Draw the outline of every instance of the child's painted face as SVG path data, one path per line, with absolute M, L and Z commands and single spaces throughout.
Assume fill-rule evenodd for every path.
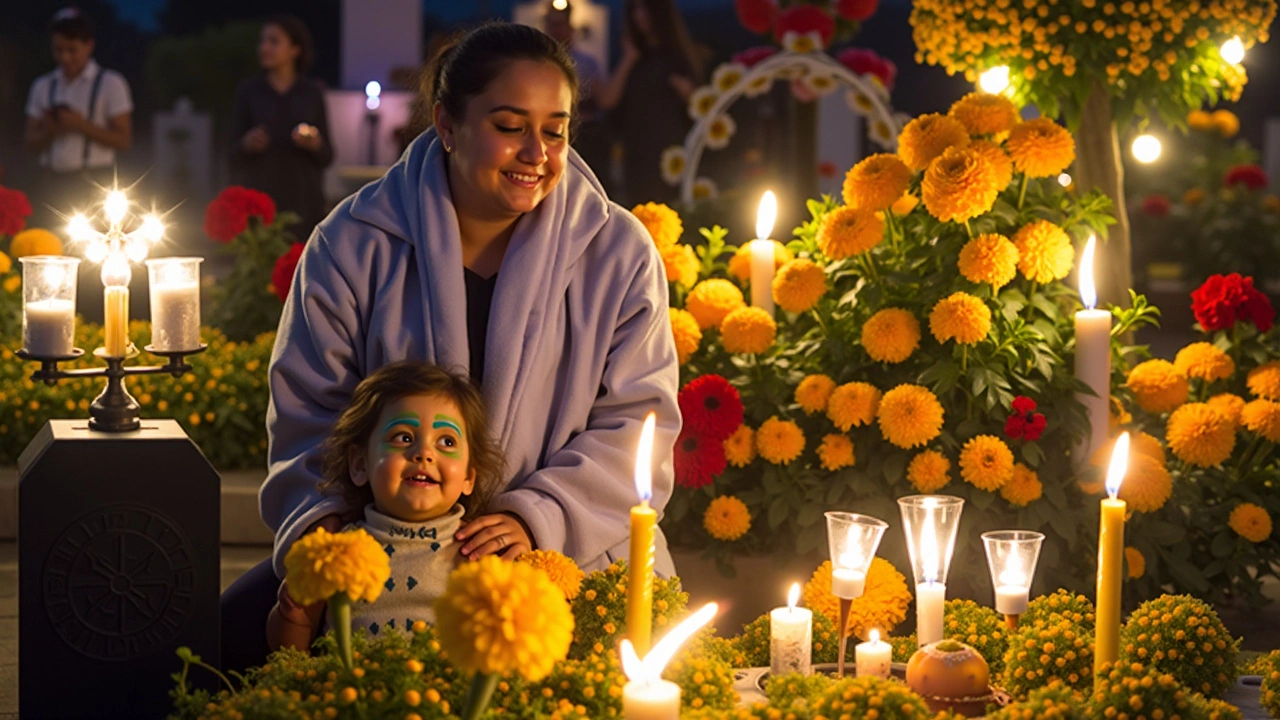
M 469 449 L 462 415 L 453 400 L 435 395 L 413 395 L 386 404 L 365 448 L 350 448 L 348 455 L 350 475 L 357 486 L 370 483 L 376 509 L 386 515 L 408 522 L 420 522 L 446 515 L 462 495 L 470 495 L 474 487 L 475 473 L 470 467 Z

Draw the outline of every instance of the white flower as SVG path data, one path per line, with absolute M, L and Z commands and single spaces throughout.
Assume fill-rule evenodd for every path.
M 687 159 L 682 146 L 677 145 L 666 148 L 661 155 L 661 166 L 663 181 L 673 186 L 678 184 L 687 164 Z
M 802 54 L 819 51 L 823 48 L 823 44 L 821 34 L 815 31 L 803 34 L 800 34 L 794 31 L 788 31 L 783 35 L 782 44 L 785 49 L 794 53 Z
M 829 75 L 809 74 L 800 80 L 813 94 L 819 97 L 825 96 L 833 92 L 837 88 L 838 84 L 834 77 Z
M 876 95 L 880 97 L 883 101 L 888 102 L 890 98 L 890 94 L 888 89 L 884 84 L 881 78 L 876 75 L 868 73 L 863 75 L 862 78 L 868 81 L 872 87 Z
M 704 177 L 698 177 L 695 181 L 692 188 L 692 192 L 694 200 L 705 200 L 715 198 L 718 194 L 718 189 L 715 183 L 711 179 Z
M 846 94 L 846 101 L 850 108 L 856 113 L 863 116 L 870 116 L 875 112 L 876 108 L 875 103 L 871 97 L 857 89 L 851 89 Z
M 746 97 L 757 97 L 766 93 L 770 90 L 773 82 L 773 77 L 768 74 L 762 74 L 747 82 L 744 88 L 743 92 Z
M 719 65 L 713 72 L 711 86 L 721 94 L 730 92 L 738 86 L 747 72 L 747 68 L 740 63 L 730 62 Z
M 717 150 L 726 147 L 736 130 L 736 124 L 730 116 L 723 114 L 713 119 L 707 129 L 706 135 L 708 148 Z
M 892 148 L 895 144 L 895 138 L 892 130 L 886 122 L 877 118 L 870 124 L 869 134 L 872 140 L 883 147 Z
M 798 62 L 782 67 L 775 72 L 775 76 L 780 79 L 791 80 L 796 80 L 804 77 L 809 73 L 809 68 L 803 63 Z
M 708 114 L 713 106 L 719 98 L 720 94 L 711 86 L 703 86 L 696 89 L 691 96 L 689 101 L 688 110 L 691 119 L 697 120 Z

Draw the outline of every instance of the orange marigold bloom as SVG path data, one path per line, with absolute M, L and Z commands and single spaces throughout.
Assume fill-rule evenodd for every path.
M 934 394 L 926 388 L 910 384 L 902 384 L 884 394 L 880 403 L 877 416 L 882 434 L 889 442 L 900 448 L 908 449 L 926 444 L 940 435 L 944 419 L 944 409 Z
M 664 248 L 660 251 L 668 281 L 690 288 L 697 282 L 700 263 L 694 252 L 693 248 L 687 245 L 677 243 Z
M 1275 401 L 1280 401 L 1280 361 L 1270 361 L 1251 370 L 1247 377 L 1247 388 L 1256 396 Z
M 826 410 L 831 396 L 836 387 L 835 382 L 825 374 L 815 374 L 807 376 L 799 383 L 794 394 L 795 399 L 805 413 L 810 415 Z
M 1173 364 L 1189 377 L 1211 382 L 1217 380 L 1230 378 L 1235 369 L 1235 363 L 1226 352 L 1207 342 L 1195 342 L 1178 351 Z
M 997 191 L 1001 191 L 1007 188 L 1012 180 L 1013 174 L 1013 165 L 1012 160 L 1003 148 L 988 140 L 979 140 L 970 143 L 968 148 L 978 153 L 992 170 L 994 174 Z
M 776 323 L 769 313 L 761 308 L 748 306 L 735 309 L 726 316 L 720 327 L 721 341 L 726 351 L 737 354 L 756 354 L 765 352 L 774 344 L 777 328 Z
M 895 216 L 904 216 L 911 212 L 919 203 L 919 199 L 915 196 L 909 193 L 905 193 L 897 200 L 892 205 L 890 209 Z M 1274 209 L 1280 210 L 1280 207 Z M 1275 196 L 1267 196 L 1273 198 Z
M 1117 497 L 1125 502 L 1132 511 L 1148 513 L 1158 510 L 1165 505 L 1171 495 L 1172 489 L 1172 478 L 1166 467 L 1150 456 L 1142 454 L 1135 454 L 1130 457 L 1130 463 Z
M 951 464 L 950 460 L 940 452 L 933 450 L 924 450 L 912 458 L 907 469 L 907 477 L 911 484 L 919 493 L 928 494 L 935 492 L 948 484 L 951 479 L 949 472 Z
M 948 116 L 960 121 L 965 127 L 970 135 L 989 135 L 1001 138 L 1021 121 L 1018 110 L 1012 101 L 1003 95 L 980 92 L 972 92 L 955 102 L 948 112 Z
M 703 281 L 694 286 L 686 299 L 686 310 L 696 318 L 699 328 L 703 330 L 720 325 L 729 313 L 746 305 L 743 295 L 740 289 L 731 282 L 721 278 L 712 278 Z
M 824 438 L 817 451 L 821 466 L 829 472 L 833 472 L 846 467 L 853 467 L 856 463 L 854 445 L 849 436 L 842 434 L 828 434 Z
M 993 491 L 1000 489 L 1012 478 L 1014 469 L 1014 459 L 1012 453 L 1003 441 L 993 435 L 979 435 L 969 440 L 962 449 L 959 459 L 962 479 L 982 490 Z
M 896 155 L 882 153 L 872 155 L 855 164 L 847 173 L 842 188 L 843 199 L 847 206 L 876 210 L 883 210 L 890 207 L 906 193 L 913 175 L 912 170 Z
M 1124 554 L 1127 571 L 1127 577 L 1130 579 L 1137 579 L 1142 577 L 1145 573 L 1145 556 L 1136 548 L 1132 546 L 1126 546 L 1124 549 Z
M 871 424 L 875 418 L 881 398 L 881 391 L 866 382 L 852 382 L 837 387 L 832 393 L 827 406 L 827 416 L 837 428 L 846 432 L 852 428 Z
M 744 423 L 727 439 L 723 443 L 727 462 L 736 467 L 744 467 L 750 464 L 757 456 L 757 449 L 755 435 L 755 431 Z
M 1274 443 L 1280 442 L 1280 403 L 1263 399 L 1259 399 L 1247 403 L 1242 409 L 1240 415 L 1242 424 L 1251 431 Z
M 966 243 L 959 255 L 958 268 L 963 276 L 972 282 L 991 284 L 996 291 L 1015 278 L 1019 256 L 1017 248 L 1008 238 L 996 233 L 986 233 L 978 236 Z
M 679 364 L 684 365 L 698 349 L 702 338 L 701 330 L 697 319 L 688 311 L 676 308 L 669 308 L 669 318 L 671 323 Z
M 898 154 L 912 171 L 922 171 L 948 148 L 967 145 L 969 141 L 969 133 L 963 124 L 957 120 L 937 113 L 932 113 L 919 116 L 905 125 L 898 138 L 899 143 Z
M 1019 229 L 1012 239 L 1019 254 L 1018 267 L 1027 279 L 1044 284 L 1064 278 L 1070 273 L 1074 260 L 1074 251 L 1069 237 L 1060 227 L 1046 220 L 1037 220 Z
M 999 191 L 995 172 L 980 152 L 969 148 L 950 147 L 931 163 L 926 170 L 921 189 L 922 199 L 928 212 L 939 220 L 946 221 L 964 222 L 989 211 L 993 206 Z
M 659 249 L 667 248 L 679 240 L 683 232 L 683 223 L 677 212 L 665 204 L 649 202 L 632 207 L 632 214 L 640 220 Z
M 775 276 L 772 285 L 772 297 L 779 307 L 790 313 L 802 313 L 814 307 L 826 291 L 826 277 L 824 269 L 809 259 L 802 258 L 793 260 L 782 267 Z
M 876 312 L 864 325 L 861 332 L 861 343 L 870 357 L 878 362 L 895 363 L 903 362 L 918 348 L 921 337 L 921 330 L 918 320 L 909 311 L 898 308 L 886 308 Z
M 1185 462 L 1202 467 L 1218 466 L 1229 457 L 1233 449 L 1235 440 L 1235 427 L 1228 419 L 1205 403 L 1187 403 L 1173 411 L 1168 421 L 1166 435 L 1170 449 L 1177 457 Z
M 1018 124 L 1011 131 L 1005 147 L 1018 171 L 1034 178 L 1054 177 L 1065 171 L 1075 158 L 1075 141 L 1066 129 L 1049 118 L 1042 117 Z
M 1229 420 L 1237 430 L 1241 422 L 1241 413 L 1246 404 L 1245 400 L 1239 396 L 1232 393 L 1221 393 L 1210 398 L 1206 403 L 1212 408 L 1216 410 Z
M 880 214 L 872 210 L 846 207 L 839 207 L 827 214 L 820 223 L 817 238 L 819 247 L 824 254 L 834 260 L 844 259 L 871 249 L 884 238 L 884 222 Z
M 782 420 L 775 416 L 764 422 L 756 432 L 757 449 L 760 457 L 773 464 L 788 464 L 798 458 L 804 450 L 805 436 L 797 424 L 788 420 Z
M 1264 508 L 1252 503 L 1243 503 L 1231 511 L 1229 519 L 1229 526 L 1238 534 L 1251 542 L 1260 543 L 1269 539 L 1273 529 L 1272 520 L 1269 514 Z
M 1042 497 L 1043 487 L 1037 473 L 1022 463 L 1016 463 L 1011 478 L 1000 489 L 1001 496 L 1012 505 L 1016 507 L 1023 507 Z
M 1188 378 L 1170 362 L 1160 359 L 1152 359 L 1135 366 L 1130 372 L 1125 386 L 1133 393 L 1138 404 L 1143 410 L 1153 413 L 1169 412 L 1186 402 L 1189 395 L 1189 387 Z
M 930 315 L 930 326 L 931 332 L 940 344 L 952 339 L 961 344 L 974 344 L 986 338 L 991 328 L 991 309 L 980 299 L 965 292 L 957 292 L 940 301 L 934 308 Z

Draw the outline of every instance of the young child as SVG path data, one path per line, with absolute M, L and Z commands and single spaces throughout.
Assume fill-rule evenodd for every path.
M 326 447 L 324 493 L 341 495 L 359 519 L 356 523 L 381 543 L 390 558 L 391 576 L 377 602 L 353 605 L 352 629 L 371 632 L 407 630 L 415 620 L 434 621 L 433 601 L 442 593 L 449 574 L 461 557 L 455 535 L 464 517 L 471 518 L 480 512 L 501 475 L 502 457 L 490 434 L 481 395 L 468 379 L 425 362 L 405 361 L 382 367 L 357 385 L 347 409 L 338 417 Z M 303 606 L 294 601 L 283 581 L 266 627 L 271 649 L 287 646 L 307 650 L 321 630 L 325 615 L 325 603 Z

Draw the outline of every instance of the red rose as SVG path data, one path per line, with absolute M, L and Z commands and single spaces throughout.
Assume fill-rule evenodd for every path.
M 752 67 L 777 53 L 777 49 L 770 46 L 758 46 L 739 52 L 732 57 L 732 61 L 740 64 L 748 68 Z
M 1275 312 L 1266 296 L 1254 287 L 1252 278 L 1233 273 L 1225 276 L 1219 274 L 1209 277 L 1201 286 L 1191 293 L 1193 314 L 1206 333 L 1231 328 L 1238 320 L 1249 320 L 1263 333 L 1270 329 L 1274 320 Z
M 1034 413 L 1026 424 L 1024 430 L 1024 439 L 1029 442 L 1038 440 L 1042 434 L 1047 425 L 1047 421 L 1044 415 L 1040 413 Z
M 835 21 L 828 11 L 813 5 L 796 5 L 779 14 L 774 29 L 776 38 L 780 43 L 787 32 L 794 32 L 800 35 L 816 32 L 820 35 L 823 48 L 829 45 L 835 31 Z
M 1252 277 L 1249 284 L 1244 305 L 1238 313 L 1239 318 L 1252 322 L 1260 332 L 1268 332 L 1272 327 L 1276 312 L 1269 299 L 1265 294 L 1252 287 Z
M 871 75 L 879 79 L 886 89 L 892 89 L 896 76 L 896 65 L 871 50 L 862 48 L 849 48 L 839 53 L 836 58 L 840 62 L 856 75 Z
M 1167 216 L 1171 208 L 1171 204 L 1168 198 L 1163 195 L 1153 194 L 1144 199 L 1141 206 L 1142 212 L 1153 217 L 1162 217 Z
M 1013 414 L 1006 420 L 1005 431 L 1006 435 L 1013 439 L 1020 439 L 1030 442 L 1039 439 L 1047 424 L 1047 420 L 1043 414 L 1035 412 L 1037 404 L 1032 398 L 1025 396 L 1017 396 L 1011 403 Z
M 675 480 L 678 485 L 694 489 L 706 486 L 725 470 L 727 463 L 722 440 L 718 440 L 699 435 L 685 427 L 676 441 L 674 449 L 674 458 Z
M 730 436 L 743 422 L 744 409 L 738 391 L 724 378 L 718 375 L 710 374 L 693 379 L 679 393 L 678 402 L 684 421 L 684 428 L 709 440 L 722 441 Z
M 304 247 L 303 243 L 294 242 L 286 253 L 277 259 L 272 272 L 272 287 L 282 303 L 286 300 Z
M 1009 415 L 1009 417 L 1006 422 L 1005 429 L 1005 434 L 1012 439 L 1021 439 L 1025 432 L 1026 426 L 1026 422 L 1023 415 L 1019 414 Z
M 0 187 L 0 235 L 14 236 L 25 227 L 26 218 L 32 214 L 32 208 L 26 195 L 22 191 Z
M 879 0 L 837 0 L 835 7 L 837 14 L 844 19 L 854 22 L 862 22 L 871 17 L 876 12 Z
M 1032 399 L 1026 396 L 1016 396 L 1011 405 L 1013 412 L 1020 414 L 1026 414 L 1034 411 L 1037 407 L 1037 403 Z
M 772 26 L 778 14 L 778 6 L 776 0 L 735 0 L 735 10 L 738 18 L 743 27 L 754 33 L 762 34 L 768 32 Z
M 274 221 L 276 213 L 275 203 L 270 196 L 259 191 L 237 186 L 231 186 L 223 190 L 206 208 L 204 230 L 209 237 L 220 242 L 229 242 L 247 229 L 250 217 L 258 217 L 264 225 L 269 225 Z
M 1264 170 L 1256 164 L 1242 164 L 1231 167 L 1225 174 L 1224 185 L 1230 187 L 1237 185 L 1243 185 L 1252 190 L 1258 190 L 1266 188 L 1268 184 L 1268 179 Z

